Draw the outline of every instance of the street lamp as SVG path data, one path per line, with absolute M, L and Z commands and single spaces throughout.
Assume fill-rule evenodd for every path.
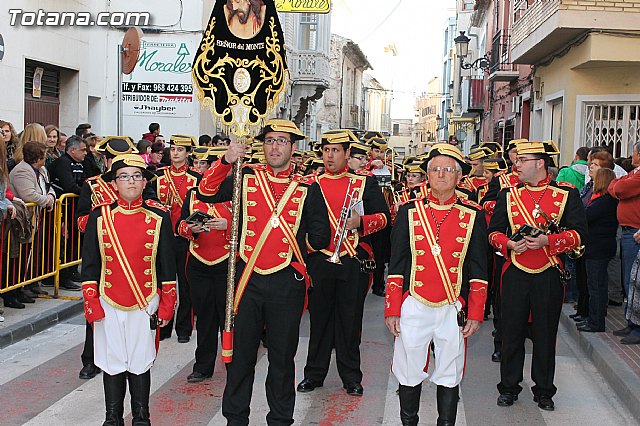
M 487 69 L 489 65 L 489 59 L 486 54 L 482 57 L 469 64 L 465 64 L 464 60 L 468 54 L 468 46 L 471 39 L 465 35 L 465 31 L 460 31 L 460 35 L 454 39 L 455 44 L 456 48 L 456 54 L 459 59 L 460 57 L 460 67 L 465 70 L 472 69 Z

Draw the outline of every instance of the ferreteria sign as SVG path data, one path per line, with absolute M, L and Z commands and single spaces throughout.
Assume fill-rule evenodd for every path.
M 176 39 L 178 40 L 142 40 L 139 58 L 135 68 L 129 79 L 122 82 L 123 115 L 134 116 L 166 117 L 185 118 L 192 117 L 194 110 L 194 103 L 191 71 L 195 49 L 193 41 Z
M 275 0 L 276 8 L 278 12 L 305 13 L 318 13 L 325 14 L 330 12 L 330 0 Z

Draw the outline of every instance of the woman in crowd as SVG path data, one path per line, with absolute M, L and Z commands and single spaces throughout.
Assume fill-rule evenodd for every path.
M 100 175 L 106 172 L 106 166 L 103 154 L 96 150 L 96 147 L 102 139 L 100 136 L 92 135 L 85 139 L 87 154 L 83 163 L 86 178 Z
M 48 173 L 45 166 L 47 146 L 43 143 L 35 141 L 28 141 L 22 146 L 24 159 L 14 167 L 10 174 L 10 187 L 15 196 L 19 197 L 26 203 L 33 203 L 37 206 L 35 215 L 33 246 L 24 252 L 30 253 L 33 258 L 33 276 L 53 271 L 53 265 L 49 264 L 42 269 L 40 259 L 48 260 L 54 258 L 53 247 L 48 242 L 53 240 L 53 218 L 51 214 L 46 215 L 45 211 L 50 212 L 54 209 L 55 193 L 51 187 Z M 48 293 L 40 287 L 39 282 L 26 286 L 27 290 L 37 295 L 42 294 L 46 295 Z M 28 260 L 25 258 L 25 266 Z
M 154 142 L 151 146 L 151 151 L 149 155 L 149 159 L 148 166 L 149 170 L 154 171 L 161 167 L 167 166 L 162 162 L 165 151 L 164 143 L 160 142 Z
M 37 123 L 31 123 L 26 126 L 24 130 L 20 136 L 20 142 L 19 146 L 15 151 L 13 155 L 13 159 L 17 165 L 19 163 L 23 160 L 23 146 L 25 142 L 31 141 L 35 141 L 40 142 L 46 144 L 47 140 L 47 135 L 43 126 Z
M 45 132 L 47 136 L 47 141 L 46 143 L 47 147 L 45 163 L 45 167 L 49 167 L 55 160 L 64 154 L 64 150 L 60 150 L 60 132 L 58 127 L 54 125 L 50 124 L 45 127 Z
M 609 261 L 616 255 L 616 235 L 618 224 L 616 211 L 618 202 L 608 194 L 607 189 L 612 180 L 616 177 L 612 168 L 598 166 L 589 167 L 598 170 L 592 175 L 593 183 L 593 192 L 586 206 L 586 213 L 589 231 L 584 255 L 586 263 L 587 279 L 587 285 L 589 297 L 589 315 L 586 321 L 578 324 L 578 330 L 585 332 L 605 332 L 605 318 L 608 301 L 608 277 L 607 268 Z
M 7 150 L 5 143 L 6 137 L 0 139 L 0 229 L 3 231 L 0 237 L 0 245 L 2 248 L 0 251 L 1 260 L 0 258 L 0 271 L 2 279 L 0 281 L 3 287 L 11 284 L 9 280 L 7 256 L 8 256 L 8 247 L 5 247 L 5 231 L 9 218 L 13 219 L 16 215 L 16 210 L 9 198 L 14 196 L 8 191 L 9 179 L 8 167 Z M 1 295 L 4 300 L 4 306 L 9 307 L 22 309 L 26 306 L 18 301 L 19 290 L 7 291 Z M 14 132 L 13 128 L 6 122 L 1 122 L 0 127 L 3 131 L 4 136 L 6 136 L 5 130 L 9 129 L 10 132 Z
M 2 134 L 3 143 L 5 147 L 2 152 L 5 152 L 5 163 L 9 162 L 8 163 L 8 172 L 16 165 L 13 159 L 13 156 L 20 144 L 20 140 L 18 136 L 12 123 L 6 121 L 0 120 L 0 130 Z
M 602 168 L 613 170 L 614 166 L 612 154 L 605 150 L 600 150 L 595 152 L 590 152 L 588 156 L 588 174 L 590 178 L 589 182 L 582 188 L 580 195 L 585 209 L 589 203 L 594 192 L 594 178 L 598 170 Z M 589 297 L 590 293 L 588 289 L 585 256 L 575 260 L 576 270 L 576 276 L 578 292 L 578 301 L 576 313 L 570 316 L 579 324 L 585 322 L 590 316 L 589 310 L 591 305 L 589 301 Z

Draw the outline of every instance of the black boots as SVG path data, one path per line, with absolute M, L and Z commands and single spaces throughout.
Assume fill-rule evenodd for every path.
M 151 386 L 150 369 L 144 373 L 139 375 L 128 373 L 129 386 L 131 397 L 132 423 L 133 426 L 147 426 L 151 425 L 150 420 L 149 406 L 150 384 Z
M 105 372 L 103 375 L 103 381 L 105 397 L 106 415 L 103 426 L 123 426 L 124 399 L 126 390 L 126 372 L 111 376 Z
M 459 386 L 451 388 L 443 386 L 437 386 L 437 407 L 438 413 L 437 426 L 451 426 L 455 425 L 457 410 L 457 405 L 459 398 Z
M 399 390 L 398 392 L 400 400 L 400 417 L 403 426 L 418 426 L 418 415 L 422 385 L 421 383 L 413 387 L 409 386 L 399 385 Z

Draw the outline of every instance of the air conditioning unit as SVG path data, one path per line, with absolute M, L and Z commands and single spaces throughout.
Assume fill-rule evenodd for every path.
M 520 113 L 521 109 L 522 96 L 516 96 L 512 98 L 511 112 L 516 114 Z

